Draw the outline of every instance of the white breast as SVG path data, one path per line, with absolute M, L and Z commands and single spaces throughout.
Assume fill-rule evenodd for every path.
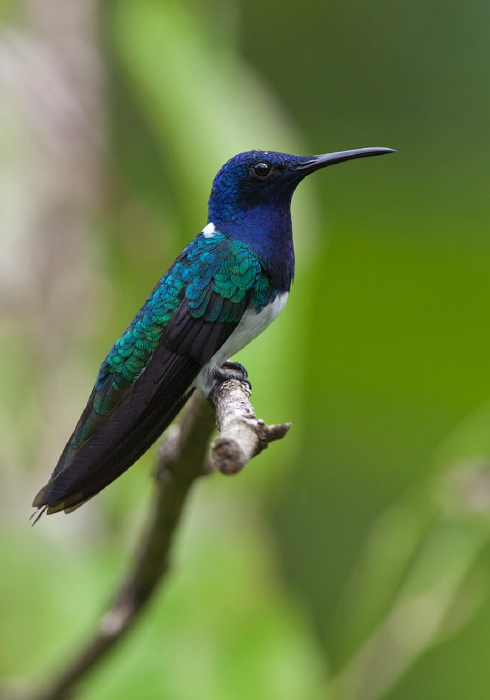
M 279 315 L 284 308 L 289 294 L 285 292 L 277 295 L 273 302 L 258 312 L 251 308 L 245 311 L 237 327 L 207 365 L 202 369 L 195 382 L 196 387 L 207 397 L 213 385 L 213 371 L 218 368 L 235 354 L 246 346 L 269 326 Z

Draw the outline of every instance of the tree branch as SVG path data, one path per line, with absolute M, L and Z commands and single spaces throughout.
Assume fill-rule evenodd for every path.
M 180 520 L 187 496 L 194 481 L 207 472 L 213 463 L 223 474 L 235 474 L 271 441 L 284 437 L 291 424 L 268 426 L 256 417 L 249 400 L 250 389 L 237 372 L 236 377 L 216 384 L 207 402 L 196 392 L 187 404 L 179 423 L 171 426 L 158 453 L 156 474 L 157 486 L 147 523 L 128 574 L 120 585 L 108 610 L 101 618 L 94 635 L 47 689 L 37 695 L 32 695 L 30 700 L 67 700 L 73 697 L 81 680 L 99 664 L 133 625 L 160 582 L 164 580 L 169 568 L 169 554 L 175 531 Z M 208 443 L 214 428 L 215 419 L 221 434 L 214 442 L 206 458 Z M 214 416 L 210 403 L 216 411 Z
M 216 417 L 216 427 L 220 432 L 220 436 L 216 438 L 211 447 L 210 460 L 222 474 L 229 475 L 236 474 L 255 456 L 268 446 L 269 442 L 283 438 L 291 427 L 291 423 L 286 423 L 268 426 L 261 419 L 257 419 L 252 405 L 249 400 L 251 389 L 246 383 L 240 380 L 241 374 L 235 370 L 227 370 L 227 374 L 232 374 L 235 378 L 216 384 L 210 395 L 209 400 L 215 409 Z

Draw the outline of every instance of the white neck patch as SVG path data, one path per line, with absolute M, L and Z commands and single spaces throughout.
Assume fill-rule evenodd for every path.
M 202 233 L 204 237 L 209 238 L 213 237 L 214 234 L 216 230 L 214 223 L 210 222 L 203 228 Z

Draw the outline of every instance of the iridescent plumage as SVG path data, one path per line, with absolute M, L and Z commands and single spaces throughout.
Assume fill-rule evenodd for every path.
M 36 496 L 33 505 L 39 509 L 39 514 L 73 510 L 104 488 L 135 462 L 168 426 L 187 399 L 196 383 L 207 392 L 218 365 L 243 347 L 269 324 L 283 308 L 294 274 L 294 258 L 290 209 L 291 198 L 297 184 L 310 172 L 329 164 L 352 158 L 387 153 L 390 149 L 362 149 L 326 156 L 293 156 L 274 152 L 252 151 L 236 156 L 226 163 L 215 178 L 209 202 L 209 222 L 205 229 L 188 245 L 156 286 L 132 322 L 110 350 L 100 369 L 86 407 L 48 482 Z
M 101 367 L 87 405 L 53 473 L 51 480 L 37 496 L 34 505 L 41 505 L 41 501 L 63 499 L 49 507 L 48 512 L 71 509 L 87 499 L 90 488 L 101 489 L 128 468 L 159 435 L 181 406 L 181 400 L 202 369 L 237 326 L 247 306 L 259 313 L 275 296 L 269 277 L 258 259 L 247 245 L 218 232 L 207 238 L 201 233 L 191 242 L 159 282 L 127 329 L 110 350 Z M 94 472 L 87 463 L 87 470 L 66 470 L 76 457 L 79 465 L 88 460 L 92 463 L 95 455 Z M 171 367 L 172 388 L 161 392 L 161 384 Z

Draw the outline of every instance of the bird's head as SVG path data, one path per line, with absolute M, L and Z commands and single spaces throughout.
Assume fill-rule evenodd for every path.
M 225 163 L 215 177 L 209 201 L 209 220 L 215 223 L 228 222 L 241 222 L 251 212 L 264 211 L 286 207 L 289 214 L 289 204 L 296 186 L 309 174 L 321 168 L 355 158 L 379 155 L 395 152 L 388 148 L 364 148 L 356 150 L 344 151 L 314 156 L 296 156 L 278 152 L 254 150 L 238 154 Z

